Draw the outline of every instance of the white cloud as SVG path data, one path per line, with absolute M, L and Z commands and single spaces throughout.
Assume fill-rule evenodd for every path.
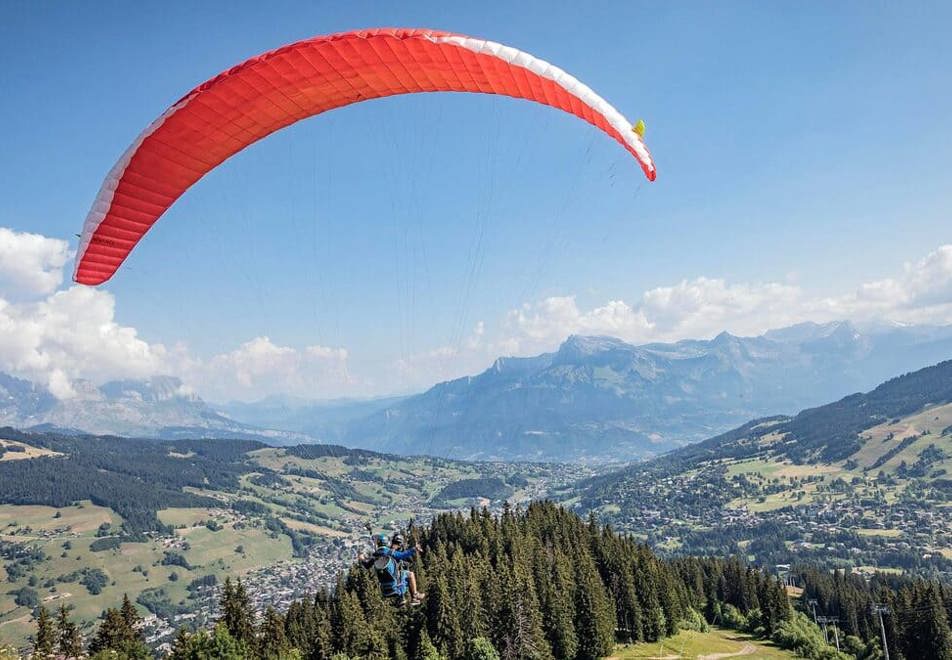
M 522 355 L 553 349 L 570 334 L 607 334 L 633 342 L 662 341 L 710 337 L 724 330 L 740 335 L 759 335 L 767 330 L 805 321 L 821 322 L 844 319 L 859 321 L 891 321 L 909 323 L 952 324 L 952 245 L 944 245 L 917 261 L 905 265 L 901 276 L 863 283 L 855 291 L 832 297 L 812 297 L 788 276 L 785 282 L 748 283 L 730 283 L 722 279 L 702 277 L 648 290 L 633 304 L 615 300 L 589 310 L 580 310 L 574 296 L 553 297 L 512 310 L 506 317 L 502 335 L 493 345 L 506 349 L 507 354 Z
M 820 322 L 841 319 L 952 324 L 952 245 L 944 245 L 920 259 L 904 265 L 896 276 L 867 282 L 838 296 L 812 296 L 789 275 L 781 282 L 746 283 L 701 276 L 646 291 L 630 301 L 612 300 L 583 309 L 574 295 L 555 296 L 522 305 L 491 325 L 479 321 L 468 335 L 455 342 L 351 373 L 347 349 L 317 345 L 300 348 L 279 345 L 266 336 L 256 337 L 231 350 L 207 357 L 196 356 L 183 344 L 167 345 L 146 341 L 135 328 L 117 323 L 115 296 L 103 290 L 77 286 L 63 287 L 63 272 L 70 255 L 66 241 L 0 228 L 0 370 L 45 384 L 57 397 L 69 398 L 84 390 L 79 378 L 98 382 L 119 378 L 141 378 L 164 374 L 182 377 L 186 388 L 209 400 L 254 399 L 273 394 L 291 394 L 313 398 L 389 393 L 423 388 L 441 380 L 479 372 L 500 355 L 530 355 L 554 349 L 570 334 L 606 334 L 634 343 L 710 337 L 724 330 L 748 336 L 805 320 Z
M 266 337 L 253 338 L 236 349 L 203 360 L 190 354 L 186 346 L 179 344 L 170 349 L 160 343 L 151 343 L 140 337 L 136 328 L 119 324 L 115 319 L 115 297 L 107 291 L 77 285 L 61 289 L 64 266 L 70 255 L 66 242 L 33 234 L 19 233 L 0 227 L 0 370 L 43 384 L 58 398 L 76 397 L 78 379 L 99 383 L 118 378 L 144 378 L 155 375 L 176 375 L 186 380 L 185 391 L 195 388 L 203 397 L 252 398 L 283 392 L 308 396 L 336 396 L 354 383 L 347 372 L 347 350 L 316 345 L 299 349 L 277 346 Z
M 6 298 L 20 299 L 25 297 L 52 293 L 61 284 L 64 264 L 72 257 L 67 242 L 62 240 L 50 238 L 37 234 L 18 232 L 0 226 L 0 295 Z
M 275 344 L 266 336 L 252 339 L 231 352 L 219 354 L 205 362 L 193 362 L 187 371 L 202 396 L 215 400 L 252 399 L 273 394 L 292 394 L 308 397 L 333 397 L 349 393 L 351 382 L 347 366 L 348 354 L 346 349 L 313 345 L 300 350 Z
M 879 320 L 923 324 L 952 324 L 952 245 L 944 245 L 917 261 L 906 263 L 900 276 L 863 283 L 854 292 L 837 297 L 832 297 L 811 301 L 805 306 L 804 313 L 813 315 L 819 318 L 847 318 L 855 320 Z
M 799 287 L 784 283 L 730 284 L 722 279 L 699 277 L 690 281 L 685 280 L 674 286 L 651 289 L 643 295 L 639 308 L 651 321 L 654 331 L 652 339 L 671 340 L 689 337 L 706 337 L 726 329 L 736 334 L 758 334 L 772 327 L 777 327 L 798 321 L 796 310 L 804 297 Z
M 392 365 L 393 374 L 386 379 L 391 385 L 392 391 L 403 392 L 415 391 L 429 387 L 435 383 L 478 372 L 485 368 L 492 350 L 484 341 L 486 329 L 484 321 L 478 321 L 470 334 L 455 345 L 444 345 L 422 352 L 402 357 L 394 361 Z
M 134 328 L 119 325 L 114 318 L 114 298 L 108 292 L 77 286 L 54 293 L 41 301 L 17 303 L 0 300 L 0 370 L 29 378 L 47 385 L 59 396 L 69 396 L 72 391 L 68 381 L 79 378 L 102 380 L 117 377 L 141 378 L 158 373 L 165 363 L 166 350 L 160 345 L 151 345 L 140 338 Z
M 534 304 L 525 304 L 520 308 L 509 312 L 504 325 L 507 335 L 496 342 L 495 347 L 508 350 L 508 354 L 521 355 L 551 348 L 572 334 L 606 334 L 630 341 L 641 341 L 653 335 L 653 324 L 648 320 L 643 312 L 622 301 L 612 300 L 603 305 L 584 312 L 580 310 L 574 296 L 548 297 Z

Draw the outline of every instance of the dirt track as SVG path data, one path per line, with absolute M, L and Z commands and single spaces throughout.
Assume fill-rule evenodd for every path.
M 727 653 L 717 653 L 698 656 L 698 660 L 719 660 L 727 658 L 751 655 L 757 651 L 756 647 L 750 643 L 744 645 L 740 651 Z

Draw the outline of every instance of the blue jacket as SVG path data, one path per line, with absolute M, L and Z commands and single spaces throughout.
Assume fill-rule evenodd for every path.
M 386 556 L 391 558 L 398 562 L 405 561 L 413 558 L 416 554 L 416 548 L 411 548 L 405 551 L 393 550 L 388 547 L 377 548 L 374 554 L 363 560 L 363 565 L 368 568 L 381 556 Z
M 411 548 L 405 551 L 393 550 L 390 548 L 383 548 L 383 554 L 393 557 L 396 561 L 405 561 L 413 558 L 416 554 L 416 548 Z

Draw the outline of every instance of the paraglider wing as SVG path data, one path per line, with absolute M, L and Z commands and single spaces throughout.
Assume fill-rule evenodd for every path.
M 196 87 L 156 119 L 130 146 L 108 174 L 84 224 L 73 278 L 79 283 L 97 285 L 109 279 L 152 225 L 189 187 L 233 154 L 274 132 L 307 117 L 364 100 L 400 94 L 445 91 L 497 94 L 531 100 L 560 109 L 586 120 L 617 140 L 637 159 L 649 180 L 655 180 L 655 167 L 641 136 L 616 109 L 578 80 L 553 65 L 513 48 L 461 35 L 430 30 L 376 29 L 317 37 L 288 45 L 246 61 Z

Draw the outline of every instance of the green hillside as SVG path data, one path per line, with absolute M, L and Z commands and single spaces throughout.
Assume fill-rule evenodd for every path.
M 622 529 L 641 535 L 661 550 L 678 553 L 741 553 L 765 565 L 790 564 L 806 561 L 867 573 L 877 570 L 952 575 L 952 477 L 952 361 L 944 363 L 888 381 L 868 394 L 857 394 L 827 406 L 807 410 L 796 416 L 759 419 L 702 443 L 616 473 L 592 479 L 583 485 L 580 506 L 598 511 Z
M 792 652 L 780 649 L 772 643 L 760 640 L 749 634 L 717 628 L 712 628 L 706 632 L 690 630 L 683 631 L 672 637 L 656 642 L 645 642 L 620 646 L 612 656 L 617 660 L 656 659 L 661 658 L 679 659 L 716 660 L 742 656 L 749 660 L 776 660 L 799 657 Z
M 2 434 L 6 450 L 0 460 L 0 618 L 0 638 L 22 645 L 33 627 L 33 605 L 69 606 L 82 630 L 89 633 L 101 611 L 127 593 L 144 615 L 155 615 L 147 624 L 151 635 L 171 635 L 176 617 L 194 615 L 199 623 L 211 615 L 215 586 L 227 576 L 250 576 L 265 590 L 261 598 L 287 604 L 297 594 L 330 584 L 366 543 L 365 523 L 381 530 L 405 525 L 410 519 L 428 518 L 439 511 L 479 503 L 500 506 L 503 494 L 522 502 L 573 480 L 576 472 L 560 466 L 479 464 L 426 458 L 405 458 L 327 445 L 272 448 L 256 442 L 215 440 L 155 442 L 86 436 L 80 437 L 20 433 L 7 429 Z M 456 493 L 457 498 L 447 502 L 437 497 L 440 492 Z

